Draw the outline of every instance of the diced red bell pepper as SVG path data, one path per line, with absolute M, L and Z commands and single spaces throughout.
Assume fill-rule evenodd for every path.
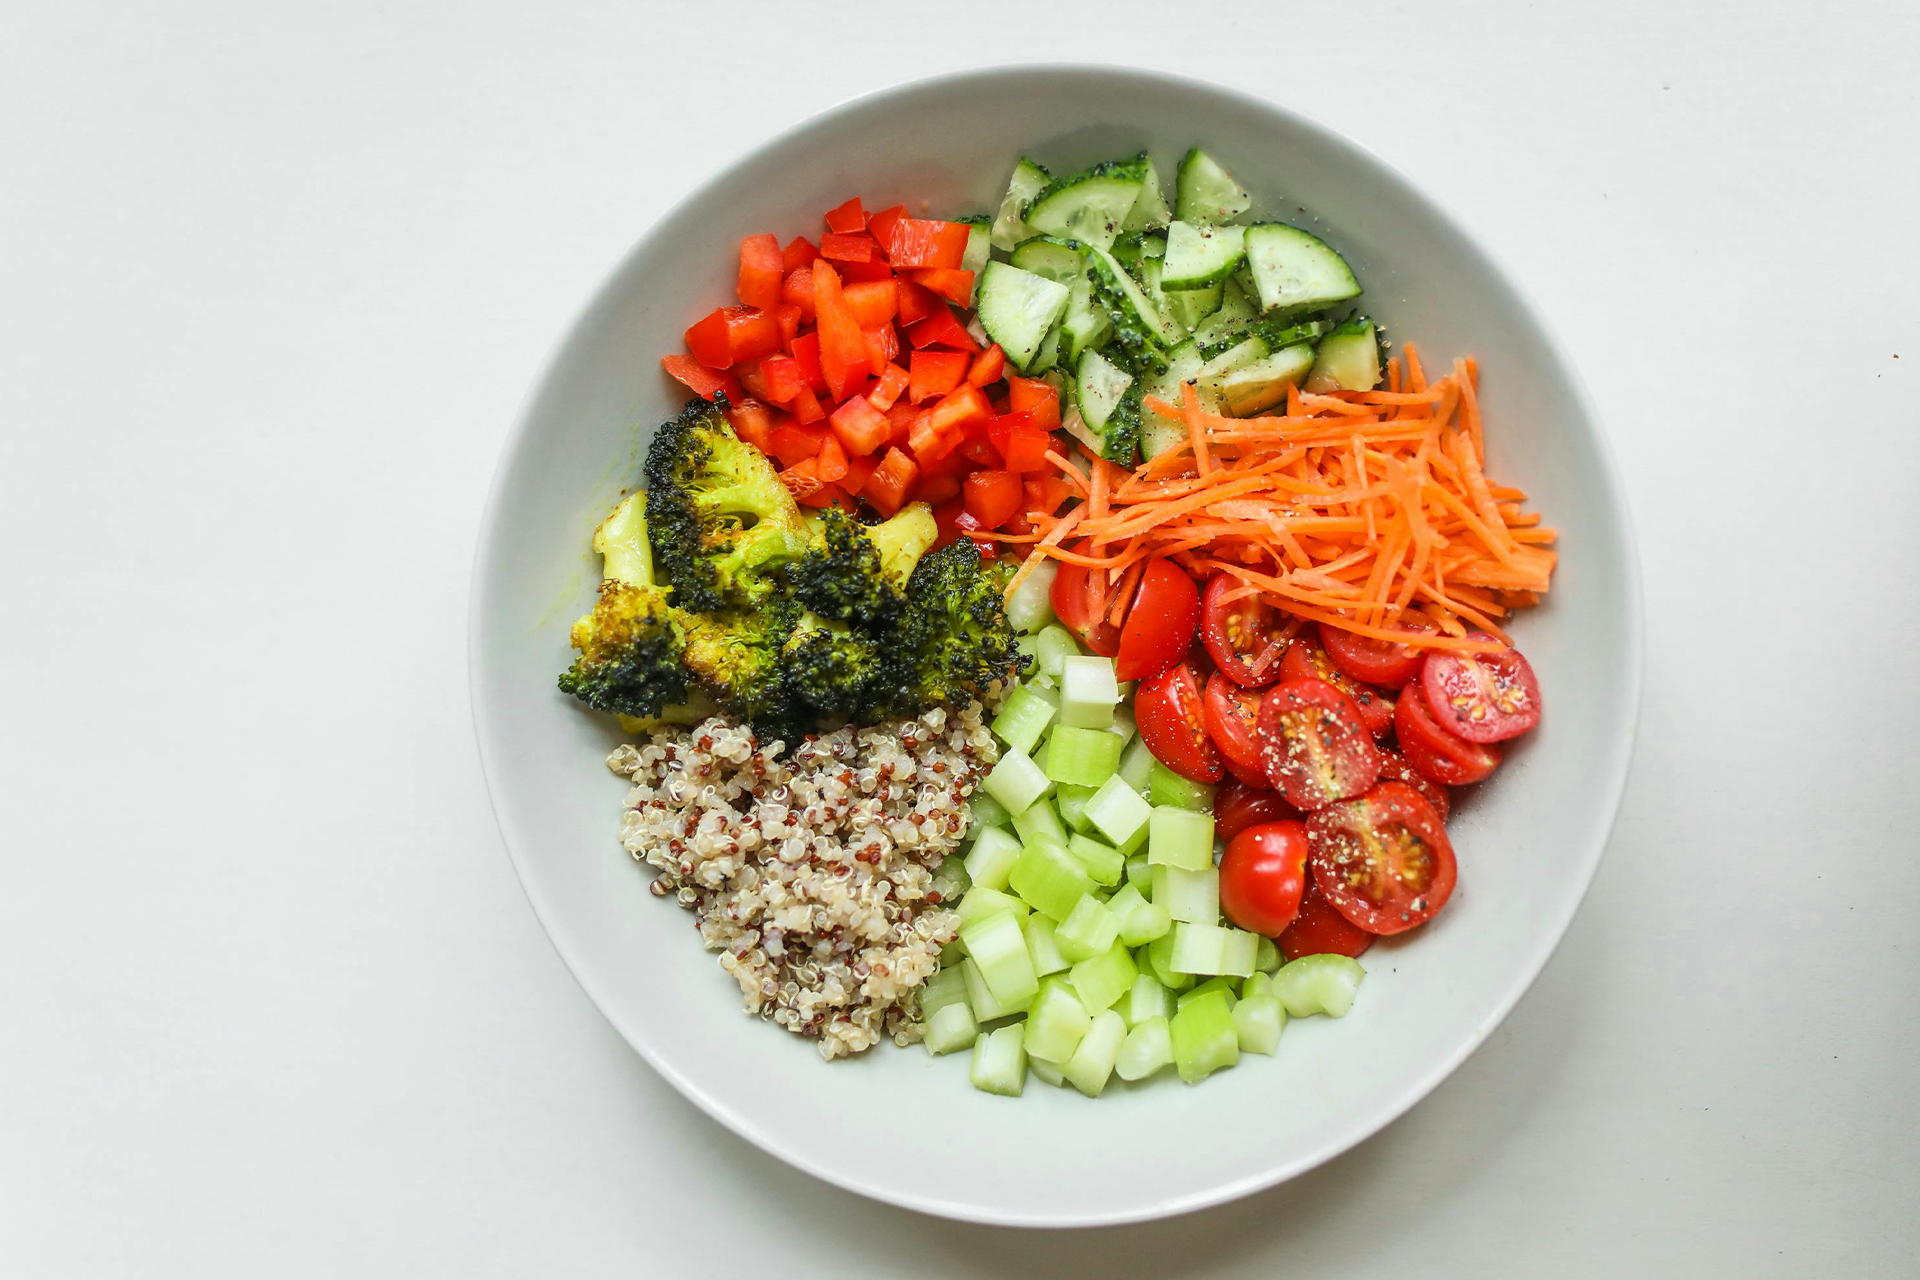
M 1007 364 L 1004 353 L 998 344 L 993 344 L 975 358 L 967 379 L 970 385 L 983 388 L 1001 379 Z
M 889 363 L 883 370 L 873 389 L 867 393 L 867 398 L 875 408 L 884 411 L 891 409 L 909 383 L 909 373 L 897 364 Z
M 684 331 L 684 338 L 688 350 L 701 364 L 713 369 L 726 369 L 732 365 L 732 349 L 724 309 L 717 309 Z
M 907 493 L 918 477 L 918 468 L 913 459 L 897 447 L 890 447 L 862 488 L 862 495 L 885 516 L 892 517 L 905 503 Z
M 864 231 L 866 222 L 865 212 L 857 195 L 825 214 L 825 221 L 829 231 L 837 233 L 852 233 Z
M 790 467 L 804 460 L 817 456 L 823 444 L 832 435 L 826 428 L 789 422 L 773 430 L 770 434 L 766 451 L 776 458 L 784 465 Z
M 777 318 L 770 312 L 744 306 L 730 306 L 722 309 L 726 316 L 728 338 L 733 362 L 737 364 L 759 359 L 782 350 L 783 341 Z
M 863 330 L 863 334 L 871 357 L 871 369 L 876 370 L 884 369 L 899 354 L 899 340 L 891 323 L 884 323 L 877 327 Z
M 911 273 L 913 281 L 937 295 L 962 307 L 972 304 L 974 275 L 972 271 L 954 268 L 916 270 Z
M 824 407 L 813 390 L 809 388 L 801 390 L 787 406 L 798 422 L 810 424 L 823 421 L 827 415 Z
M 893 224 L 888 238 L 881 242 L 887 246 L 888 257 L 896 268 L 960 268 L 971 231 L 967 224 L 903 217 Z
M 871 237 L 864 234 L 848 234 L 830 233 L 822 237 L 820 248 L 821 257 L 838 262 L 873 262 L 880 256 L 880 248 Z
M 779 478 L 793 496 L 802 500 L 819 489 L 825 482 L 819 477 L 817 464 L 814 458 L 810 457 L 787 465 L 779 474 Z
M 1007 470 L 981 470 L 968 475 L 964 482 L 964 508 L 987 530 L 998 529 L 1019 510 L 1023 497 L 1022 480 L 1018 474 Z
M 1020 413 L 996 418 L 989 424 L 988 435 L 999 452 L 1006 470 L 1026 473 L 1045 470 L 1049 465 L 1044 455 L 1052 448 L 1052 435 L 1031 425 L 1031 421 Z
M 811 321 L 816 317 L 814 276 L 811 265 L 794 269 L 785 279 L 782 288 L 782 299 L 799 307 L 804 320 Z
M 1028 513 L 1038 512 L 1049 515 L 1056 514 L 1061 505 L 1073 496 L 1073 489 L 1056 474 L 1026 477 L 1023 486 L 1023 512 Z
M 799 505 L 812 508 L 835 507 L 851 515 L 856 511 L 856 505 L 841 485 L 829 482 L 822 482 L 818 487 L 806 495 L 796 496 L 796 501 Z
M 914 347 L 943 346 L 954 348 L 971 354 L 980 351 L 979 346 L 949 309 L 943 306 L 933 315 L 914 324 L 906 335 Z
M 661 364 L 664 371 L 703 399 L 711 399 L 720 392 L 726 392 L 730 401 L 741 398 L 738 382 L 729 374 L 709 369 L 691 356 L 676 353 L 662 357 Z
M 929 290 L 904 278 L 896 278 L 895 284 L 899 299 L 898 308 L 898 321 L 903 327 L 912 325 L 937 314 L 943 307 L 941 300 Z
M 807 373 L 796 359 L 790 356 L 772 356 L 761 362 L 760 373 L 766 385 L 766 398 L 771 402 L 783 405 L 789 404 L 802 391 L 807 389 L 808 383 Z
M 814 459 L 817 473 L 823 481 L 838 482 L 847 474 L 848 466 L 847 452 L 835 434 L 829 434 L 822 444 L 819 452 Z
M 950 476 L 960 479 L 977 468 L 960 453 L 957 448 L 932 462 L 922 464 L 922 476 Z M 963 431 L 962 438 L 971 433 Z
M 975 467 L 992 469 L 1000 466 L 1000 459 L 997 451 L 988 439 L 982 434 L 969 431 L 964 434 L 964 439 L 955 452 L 956 456 L 962 457 Z
M 862 329 L 871 329 L 892 321 L 898 310 L 898 291 L 894 281 L 848 283 L 843 287 L 844 297 Z
M 845 283 L 880 281 L 890 281 L 895 278 L 890 267 L 882 260 L 876 259 L 868 262 L 844 261 L 835 263 L 836 268 Z
M 764 403 L 753 399 L 743 399 L 740 403 L 730 406 L 726 414 L 737 435 L 763 452 L 767 452 L 772 432 L 786 421 L 785 416 L 777 413 Z
M 864 457 L 849 457 L 847 461 L 847 472 L 841 481 L 842 487 L 850 494 L 860 494 L 868 480 L 880 464 L 880 457 L 876 455 Z
M 820 256 L 817 247 L 814 243 L 804 236 L 796 236 L 782 250 L 783 275 L 788 275 L 801 268 L 810 266 L 812 262 Z
M 891 424 L 885 412 L 877 408 L 864 396 L 855 395 L 836 408 L 828 420 L 832 432 L 849 455 L 868 455 L 888 444 L 891 434 Z
M 951 541 L 952 530 L 951 521 L 961 508 L 959 500 L 962 484 L 960 477 L 950 475 L 923 475 L 914 488 L 913 497 L 915 501 L 924 501 L 937 508 L 942 504 L 950 503 L 947 541 Z
M 733 371 L 739 379 L 743 390 L 750 397 L 765 401 L 771 401 L 769 384 L 763 374 L 761 361 L 752 361 L 735 367 Z
M 942 398 L 930 412 L 934 430 L 944 434 L 962 431 L 971 423 L 988 421 L 992 416 L 985 397 L 977 387 L 961 386 Z
M 798 304 L 782 301 L 772 309 L 782 335 L 784 345 L 790 350 L 792 342 L 797 336 L 804 317 Z
M 969 360 L 964 352 L 916 350 L 911 353 L 908 398 L 915 404 L 946 394 L 959 386 L 964 380 Z
M 1061 420 L 1058 394 L 1055 388 L 1045 380 L 1010 376 L 1007 379 L 1009 391 L 1009 407 L 1012 412 L 1026 412 L 1032 415 L 1033 425 L 1048 431 L 1058 429 Z
M 899 222 L 907 217 L 907 205 L 899 204 L 870 215 L 867 219 L 866 226 L 867 231 L 880 246 L 890 246 L 894 229 Z
M 747 237 L 742 243 L 737 288 L 740 301 L 746 305 L 761 309 L 770 309 L 779 303 L 781 286 L 784 275 L 782 254 L 777 238 L 770 233 Z
M 817 394 L 827 391 L 827 384 L 821 365 L 819 336 L 816 331 L 797 335 L 789 347 L 790 355 L 799 364 L 807 386 Z
M 889 443 L 894 446 L 903 447 L 907 444 L 912 423 L 924 411 L 909 403 L 904 401 L 900 401 L 887 411 L 891 430 Z
M 949 454 L 958 443 L 961 433 L 956 431 L 942 432 L 935 423 L 931 411 L 924 411 L 909 423 L 908 446 L 923 469 Z
M 850 384 L 869 375 L 874 365 L 865 337 L 846 302 L 839 276 L 823 258 L 813 264 L 821 364 L 830 391 L 836 401 L 842 398 Z

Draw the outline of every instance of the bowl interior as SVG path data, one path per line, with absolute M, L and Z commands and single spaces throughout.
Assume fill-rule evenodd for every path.
M 1000 1223 L 1066 1225 L 1141 1219 L 1217 1202 L 1288 1177 L 1358 1142 L 1422 1096 L 1490 1032 L 1544 963 L 1591 877 L 1617 805 L 1638 697 L 1638 596 L 1625 513 L 1599 431 L 1538 320 L 1484 254 L 1403 179 L 1351 144 L 1278 108 L 1208 87 L 1138 72 L 1038 68 L 957 76 L 861 99 L 804 125 L 720 173 L 645 236 L 578 320 L 536 388 L 499 472 L 476 569 L 471 676 L 483 759 L 502 830 L 532 902 L 572 971 L 608 1018 L 653 1065 L 715 1117 L 787 1160 L 856 1191 L 932 1212 Z M 1490 785 L 1458 807 L 1459 891 L 1435 924 L 1371 951 L 1367 986 L 1349 1018 L 1296 1021 L 1273 1059 L 1253 1058 L 1193 1089 L 1168 1079 L 1112 1088 L 1097 1102 L 1032 1081 L 1018 1103 L 969 1089 L 965 1061 L 882 1045 L 858 1061 L 821 1064 L 812 1045 L 740 1014 L 736 990 L 671 900 L 654 899 L 615 837 L 624 784 L 600 763 L 618 735 L 553 687 L 569 658 L 566 627 L 587 606 L 598 574 L 588 535 L 635 476 L 651 429 L 684 400 L 656 363 L 692 320 L 731 296 L 737 243 L 749 233 L 816 234 L 820 212 L 856 192 L 873 208 L 899 201 L 937 216 L 995 209 L 1013 159 L 1027 153 L 1058 171 L 1150 147 L 1165 176 L 1195 141 L 1223 159 L 1256 196 L 1255 214 L 1309 225 L 1350 259 L 1367 290 L 1362 304 L 1398 339 L 1416 338 L 1430 362 L 1472 353 L 1481 361 L 1491 471 L 1528 491 L 1564 537 L 1554 593 L 1514 628 L 1541 679 L 1547 714 Z M 1152 1174 L 1100 1178 L 1091 1171 L 1133 1168 L 1151 1152 Z

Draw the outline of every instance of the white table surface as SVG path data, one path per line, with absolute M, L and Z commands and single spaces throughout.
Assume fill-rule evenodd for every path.
M 995 6 L 406 3 L 120 5 L 13 0 L 0 6 L 0 1273 L 11 1276 L 730 1275 L 765 1261 L 796 1275 L 1912 1276 L 1920 1171 L 1916 1070 L 1920 589 L 1920 235 L 1916 221 L 1920 9 L 1896 3 L 1701 3 L 1292 5 L 1073 5 L 1080 17 L 994 23 Z M 964 1227 L 869 1203 L 781 1166 L 700 1115 L 629 1052 L 572 983 L 525 905 L 490 818 L 470 733 L 463 652 L 468 569 L 482 495 L 517 402 L 575 307 L 651 220 L 724 159 L 849 93 L 1010 53 L 1143 62 L 1277 95 L 1378 149 L 1494 246 L 1554 319 L 1594 387 L 1635 502 L 1649 591 L 1649 680 L 1638 756 L 1609 858 L 1564 944 L 1529 996 L 1480 1053 L 1410 1115 L 1329 1167 L 1245 1202 L 1158 1225 L 1050 1235 Z

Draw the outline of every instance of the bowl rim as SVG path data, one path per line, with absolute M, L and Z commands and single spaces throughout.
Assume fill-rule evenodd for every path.
M 1251 1195 L 1313 1170 L 1381 1132 L 1428 1095 L 1486 1041 L 1532 986 L 1563 938 L 1589 890 L 1615 830 L 1635 747 L 1644 691 L 1644 584 L 1632 513 L 1613 448 L 1580 368 L 1539 306 L 1506 265 L 1456 214 L 1374 150 L 1302 111 L 1254 93 L 1185 75 L 1120 63 L 1006 62 L 901 80 L 846 97 L 710 168 L 709 175 L 651 221 L 579 304 L 547 350 L 517 408 L 487 489 L 469 581 L 467 662 L 473 733 L 490 807 L 513 870 L 549 942 L 585 996 L 645 1062 L 703 1112 L 760 1149 L 819 1179 L 876 1201 L 949 1219 L 989 1225 L 1064 1229 L 1144 1222 L 1191 1213 Z M 1462 240 L 1508 293 L 1559 364 L 1574 403 L 1590 424 L 1600 467 L 1595 480 L 1618 519 L 1626 633 L 1625 680 L 1612 752 L 1592 781 L 1605 794 L 1607 819 L 1580 847 L 1578 891 L 1535 948 L 1515 964 L 1506 990 L 1490 1013 L 1355 1131 L 1256 1173 L 1122 1212 L 1077 1214 L 1005 1212 L 844 1175 L 759 1129 L 650 1049 L 601 996 L 513 841 L 489 738 L 496 732 L 480 690 L 482 636 L 491 598 L 486 571 L 495 556 L 508 479 L 534 445 L 529 416 L 578 331 L 660 227 L 698 199 L 719 176 L 776 156 L 792 138 L 847 113 L 880 101 L 965 82 L 1020 77 L 1130 78 L 1212 95 L 1274 116 L 1371 166 Z

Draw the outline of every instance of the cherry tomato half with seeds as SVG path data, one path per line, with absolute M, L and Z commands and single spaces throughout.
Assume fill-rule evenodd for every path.
M 1404 755 L 1393 749 L 1382 747 L 1380 751 L 1381 759 L 1380 779 L 1403 782 L 1420 794 L 1434 809 L 1443 822 L 1449 817 L 1451 804 L 1449 788 L 1413 768 Z
M 1219 868 L 1219 898 L 1224 915 L 1237 927 L 1269 937 L 1276 937 L 1292 924 L 1298 913 L 1308 877 L 1307 864 L 1309 849 L 1306 826 L 1296 820 L 1282 820 L 1250 826 L 1227 843 Z
M 1395 699 L 1383 691 L 1375 689 L 1353 678 L 1336 666 L 1320 643 L 1318 628 L 1309 628 L 1292 641 L 1279 668 L 1280 680 L 1318 679 L 1332 685 L 1352 700 L 1369 732 L 1376 737 L 1383 735 L 1393 724 Z
M 1183 662 L 1142 683 L 1135 694 L 1134 709 L 1138 731 L 1154 757 L 1172 771 L 1192 781 L 1214 783 L 1224 775 L 1220 754 L 1207 732 L 1201 682 L 1192 665 Z
M 1431 806 L 1406 784 L 1387 780 L 1359 798 L 1336 803 L 1309 815 L 1306 821 L 1314 881 L 1333 906 L 1354 925 L 1380 935 L 1396 934 L 1425 922 L 1443 907 L 1453 891 L 1457 874 L 1456 860 L 1440 819 Z
M 1338 911 L 1310 878 L 1295 920 L 1276 939 L 1277 948 L 1285 959 L 1290 961 L 1305 955 L 1336 954 L 1356 957 L 1367 951 L 1377 936 L 1359 928 Z
M 1157 556 L 1147 561 L 1141 579 L 1122 623 L 1115 666 L 1118 681 L 1133 681 L 1155 676 L 1182 659 L 1193 642 L 1200 616 L 1200 595 L 1191 578 L 1173 562 Z
M 1434 717 L 1454 735 L 1476 743 L 1494 743 L 1519 736 L 1537 725 L 1541 712 L 1540 687 L 1528 661 L 1516 650 L 1506 647 L 1495 653 L 1433 652 L 1422 669 L 1421 684 Z M 1495 637 L 1475 631 L 1466 638 L 1498 643 Z
M 1233 574 L 1222 572 L 1209 579 L 1204 596 L 1201 627 L 1202 639 L 1216 667 L 1235 683 L 1256 688 L 1274 682 L 1288 643 L 1287 617 L 1254 592 L 1232 601 L 1226 598 L 1244 586 Z
M 1264 774 L 1264 761 L 1257 732 L 1262 693 L 1244 688 L 1216 670 L 1206 681 L 1204 696 L 1204 713 L 1208 733 L 1229 765 L 1237 765 L 1236 776 L 1244 769 L 1257 775 Z
M 1255 825 L 1299 818 L 1299 812 L 1282 797 L 1263 783 L 1258 789 L 1236 781 L 1223 784 L 1216 793 L 1213 808 L 1216 838 L 1228 843 L 1241 832 Z
M 1450 786 L 1464 786 L 1479 782 L 1491 774 L 1502 759 L 1498 746 L 1469 742 L 1447 731 L 1434 716 L 1423 691 L 1415 686 L 1406 691 L 1398 701 L 1395 716 L 1396 736 L 1399 748 L 1412 768 L 1437 783 Z
M 1111 658 L 1119 652 L 1121 628 L 1106 621 L 1090 570 L 1086 567 L 1062 561 L 1050 589 L 1050 605 L 1057 619 L 1077 636 L 1084 645 L 1095 654 Z M 1070 549 L 1083 553 L 1089 550 L 1084 540 Z M 1112 607 L 1109 599 L 1105 607 Z
M 1309 810 L 1364 793 L 1375 782 L 1379 771 L 1379 753 L 1352 700 L 1331 685 L 1316 678 L 1283 682 L 1266 693 L 1259 712 L 1258 734 L 1268 775 L 1277 790 L 1298 809 Z
M 1354 679 L 1386 688 L 1401 689 L 1420 673 L 1426 651 L 1395 642 L 1378 640 L 1326 624 L 1320 628 L 1321 641 L 1334 665 Z M 1408 613 L 1393 625 L 1399 630 L 1431 632 L 1438 628 L 1422 614 Z

